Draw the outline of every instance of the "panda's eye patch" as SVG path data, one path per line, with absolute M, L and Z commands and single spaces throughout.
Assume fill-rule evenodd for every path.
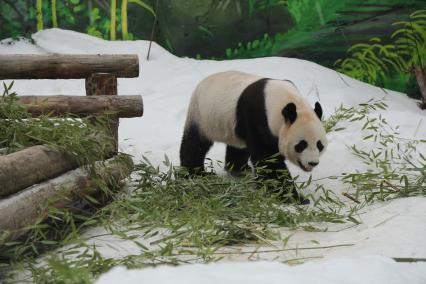
M 301 140 L 296 146 L 295 144 L 295 150 L 297 153 L 301 153 L 303 150 L 307 148 L 308 144 L 305 140 Z
M 324 147 L 320 140 L 318 140 L 317 145 L 318 150 L 321 152 L 324 148 Z

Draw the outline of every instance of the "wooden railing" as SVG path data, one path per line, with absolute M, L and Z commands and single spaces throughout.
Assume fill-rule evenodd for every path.
M 47 113 L 54 115 L 72 114 L 79 116 L 91 116 L 107 112 L 112 115 L 110 130 L 115 142 L 107 161 L 100 163 L 95 167 L 97 175 L 116 183 L 130 175 L 133 166 L 131 158 L 127 156 L 118 155 L 118 132 L 119 118 L 141 117 L 143 113 L 142 96 L 117 96 L 117 78 L 129 78 L 138 77 L 139 71 L 138 55 L 66 55 L 52 54 L 50 55 L 0 55 L 0 80 L 33 79 L 85 79 L 86 96 L 18 96 L 18 103 L 27 106 L 27 111 L 34 117 Z M 16 238 L 26 231 L 26 227 L 47 216 L 48 205 L 58 207 L 68 207 L 80 200 L 82 196 L 96 192 L 91 175 L 84 168 L 78 168 L 76 161 L 68 159 L 67 153 L 61 152 L 46 145 L 37 145 L 11 154 L 0 156 L 0 242 Z

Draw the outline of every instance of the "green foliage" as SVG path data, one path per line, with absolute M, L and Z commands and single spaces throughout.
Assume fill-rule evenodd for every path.
M 102 23 L 100 13 L 98 8 L 93 8 L 89 13 L 90 20 L 90 24 L 87 28 L 87 33 L 90 35 L 95 36 L 101 38 L 103 38 L 103 34 L 101 30 L 104 29 L 99 27 L 103 24 Z
M 0 1 L 0 25 L 2 25 L 2 29 L 0 29 L 0 39 L 9 37 L 16 38 L 23 36 L 29 37 L 33 32 L 45 28 L 56 27 L 86 32 L 91 35 L 106 39 L 110 39 L 110 35 L 114 32 L 111 29 L 111 16 L 116 16 L 117 25 L 113 28 L 119 30 L 121 27 L 121 8 L 115 7 L 115 12 L 111 10 L 110 4 L 116 2 L 96 0 L 91 1 L 73 0 L 55 1 L 57 0 L 37 0 L 37 6 L 30 1 L 17 0 L 19 1 Z M 151 6 L 145 1 L 139 0 L 131 0 L 127 2 L 140 7 L 151 15 L 155 16 L 155 13 Z M 133 38 L 133 34 L 128 34 L 129 38 Z M 124 12 L 127 16 L 127 8 Z M 127 28 L 127 17 L 126 21 L 126 28 Z
M 296 25 L 296 29 L 307 31 L 313 29 L 317 29 L 318 27 L 333 21 L 339 20 L 339 12 L 349 8 L 355 10 L 357 9 L 362 10 L 364 4 L 368 10 L 368 4 L 377 5 L 377 0 L 366 0 L 362 1 L 356 0 L 332 1 L 328 0 L 288 0 L 288 7 L 292 15 Z M 400 0 L 388 0 L 384 3 L 384 9 L 386 9 L 386 5 L 390 6 L 395 5 L 406 5 L 415 4 L 418 0 L 407 0 L 403 2 Z M 380 7 L 374 7 L 374 9 L 381 9 Z M 342 16 L 342 20 L 346 19 Z M 335 22 L 333 25 L 336 26 Z
M 129 3 L 131 3 L 135 4 L 139 6 L 143 9 L 149 12 L 152 16 L 156 17 L 156 13 L 150 5 L 145 2 L 147 1 L 137 0 L 129 0 Z
M 250 18 L 252 16 L 255 11 L 259 11 L 266 10 L 273 8 L 276 8 L 280 6 L 287 6 L 288 4 L 288 0 L 248 0 L 249 14 Z
M 4 85 L 4 91 L 1 98 L 0 109 L 0 117 L 3 118 L 0 125 L 0 146 L 5 154 L 21 150 L 30 146 L 45 144 L 62 150 L 78 161 L 85 164 L 92 164 L 98 160 L 102 160 L 106 152 L 111 149 L 114 141 L 106 127 L 109 121 L 108 117 L 99 117 L 96 126 L 90 123 L 90 118 L 79 118 L 68 115 L 58 118 L 48 115 L 44 115 L 37 118 L 31 118 L 25 107 L 16 103 L 17 99 L 17 94 L 11 91 L 13 83 L 8 86 Z
M 392 24 L 399 27 L 390 37 L 390 39 L 383 40 L 377 37 L 372 38 L 369 43 L 364 43 L 356 44 L 348 49 L 349 57 L 344 59 L 340 59 L 335 62 L 338 71 L 360 80 L 373 84 L 384 86 L 387 78 L 393 76 L 397 76 L 404 79 L 405 83 L 407 84 L 411 76 L 410 72 L 414 65 L 424 66 L 426 58 L 426 10 L 420 10 L 411 14 L 408 21 L 399 21 Z
M 262 39 L 249 42 L 245 44 L 239 43 L 237 48 L 228 48 L 225 52 L 226 56 L 225 59 L 236 59 L 251 58 L 271 56 L 274 55 L 276 47 L 276 42 L 282 41 L 283 35 L 281 34 L 277 34 L 272 37 L 265 33 Z
M 383 110 L 387 109 L 387 104 L 381 100 L 370 100 L 365 103 L 361 104 L 356 107 L 352 107 L 348 108 L 341 106 L 336 110 L 335 114 L 331 115 L 325 122 L 324 120 L 324 126 L 327 133 L 332 131 L 336 132 L 346 129 L 344 128 L 336 128 L 337 124 L 342 121 L 348 121 L 350 122 L 361 121 L 367 118 L 370 112 L 379 110 L 379 109 Z
M 349 185 L 354 191 L 354 198 L 362 202 L 360 207 L 379 201 L 384 201 L 397 198 L 413 196 L 426 196 L 426 158 L 418 149 L 421 144 L 425 144 L 426 140 L 417 140 L 407 139 L 399 136 L 398 127 L 392 127 L 382 115 L 375 116 L 371 116 L 370 112 L 374 112 L 380 109 L 384 110 L 388 107 L 382 100 L 371 100 L 356 107 L 346 108 L 342 106 L 325 122 L 325 126 L 328 132 L 333 131 L 340 131 L 346 128 L 338 126 L 342 121 L 346 121 L 350 123 L 359 122 L 364 135 L 363 140 L 370 142 L 369 146 L 361 148 L 355 144 L 349 147 L 354 156 L 360 159 L 363 163 L 367 165 L 368 169 L 364 171 L 356 171 L 352 173 L 343 173 L 340 179 L 343 183 Z
M 131 0 L 127 2 L 127 0 L 122 0 L 121 13 L 122 36 L 123 41 L 124 40 L 128 40 L 133 38 L 133 35 L 128 33 L 128 24 L 127 9 L 128 3 L 133 3 L 138 5 L 144 9 L 149 12 L 156 18 L 156 14 L 151 6 L 140 0 Z

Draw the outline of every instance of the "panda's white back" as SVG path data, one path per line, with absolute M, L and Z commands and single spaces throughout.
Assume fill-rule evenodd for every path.
M 238 100 L 246 87 L 263 78 L 259 76 L 237 71 L 228 71 L 217 73 L 210 76 L 201 81 L 195 89 L 189 106 L 187 122 L 196 122 L 203 133 L 206 137 L 213 141 L 222 142 L 235 147 L 242 148 L 246 146 L 244 142 L 235 135 L 236 117 L 236 112 Z

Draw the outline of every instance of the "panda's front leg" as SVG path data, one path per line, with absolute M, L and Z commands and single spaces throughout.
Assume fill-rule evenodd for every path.
M 285 158 L 281 155 L 272 151 L 254 151 L 251 155 L 251 160 L 256 169 L 256 173 L 259 180 L 263 182 L 267 182 L 269 187 L 272 192 L 280 193 L 280 197 L 286 200 L 293 200 L 298 202 L 301 204 L 309 204 L 309 200 L 300 195 L 297 190 L 295 184 L 285 163 Z M 280 188 L 284 187 L 284 191 Z

